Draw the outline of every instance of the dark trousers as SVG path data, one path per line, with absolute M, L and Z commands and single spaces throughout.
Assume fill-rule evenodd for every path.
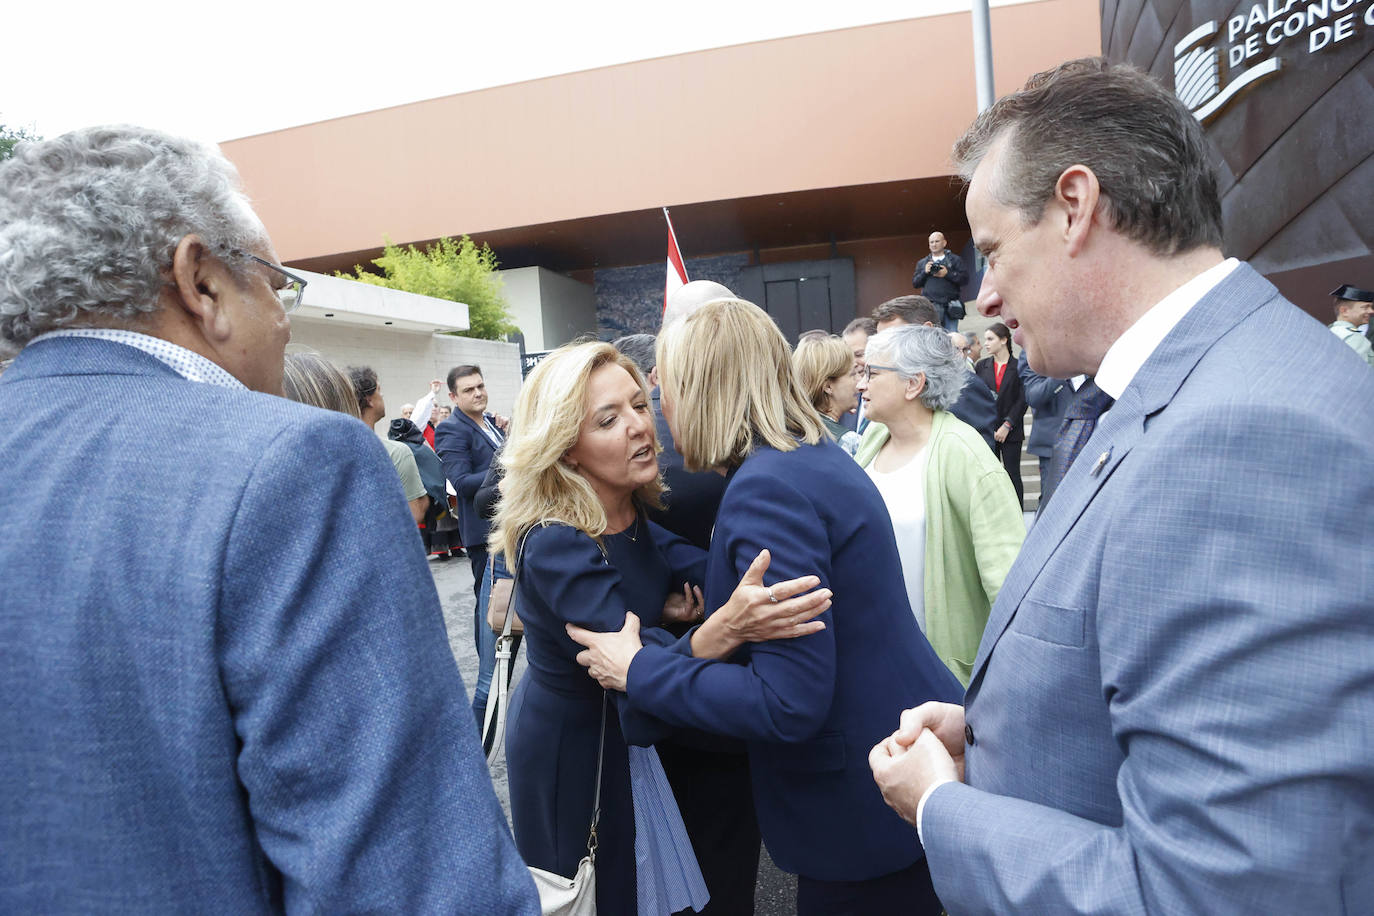
M 1000 459 L 1013 484 L 1019 504 L 1024 510 L 1024 489 L 1020 471 L 1020 465 L 1023 441 L 1019 439 L 995 444 L 995 452 Z
M 488 553 L 485 543 L 477 545 L 466 545 L 474 580 L 473 585 L 474 600 L 480 607 L 481 603 L 481 589 L 483 576 L 488 560 Z
M 942 327 L 948 331 L 957 331 L 959 320 L 950 315 L 948 309 L 948 303 L 934 302 L 932 299 L 932 304 L 935 305 Z
M 802 876 L 798 877 L 797 916 L 874 916 L 878 914 L 901 914 L 909 916 L 939 916 L 943 908 L 934 890 L 926 859 L 922 857 L 918 862 L 904 870 L 864 881 L 823 881 Z
M 661 741 L 656 747 L 677 803 L 710 896 L 709 904 L 700 912 L 700 916 L 751 916 L 754 912 L 754 899 L 760 852 L 760 835 L 755 813 L 747 756 L 742 753 L 722 753 Z
M 1040 493 L 1037 512 L 1045 506 L 1052 493 L 1054 488 L 1049 479 L 1050 457 L 1038 457 L 1040 480 Z

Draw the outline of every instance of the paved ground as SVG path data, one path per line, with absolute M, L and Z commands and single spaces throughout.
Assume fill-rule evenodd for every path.
M 457 661 L 469 695 L 476 680 L 478 664 L 473 639 L 473 611 L 475 603 L 469 560 L 463 558 L 444 561 L 430 560 L 429 564 L 440 596 L 451 647 Z M 795 877 L 779 870 L 768 858 L 765 850 L 762 857 L 756 895 L 756 916 L 787 916 L 795 911 Z M 509 815 L 508 791 L 504 759 L 498 759 L 492 767 L 493 782 L 499 799 Z M 517 681 L 522 676 L 525 665 L 523 650 L 517 659 L 515 673 Z

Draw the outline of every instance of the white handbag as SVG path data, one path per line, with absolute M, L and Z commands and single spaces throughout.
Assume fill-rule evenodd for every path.
M 543 916 L 596 916 L 596 887 L 594 858 L 590 855 L 581 860 L 574 877 L 570 879 L 557 874 L 533 867 L 528 868 L 538 891 Z
M 570 879 L 557 874 L 530 866 L 529 870 L 538 891 L 543 916 L 596 916 L 596 893 L 595 864 L 597 844 L 597 830 L 600 814 L 600 795 L 604 749 L 607 698 L 603 691 L 600 734 L 593 809 L 586 854 L 580 861 L 574 877 Z

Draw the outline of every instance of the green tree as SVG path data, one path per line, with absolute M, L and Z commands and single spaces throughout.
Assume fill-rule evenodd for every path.
M 22 128 L 12 128 L 0 122 L 0 161 L 12 157 L 14 146 L 21 141 L 33 141 L 43 139 L 30 129 Z
M 469 329 L 460 336 L 499 340 L 519 330 L 511 319 L 503 293 L 496 256 L 487 245 L 476 246 L 467 235 L 459 239 L 443 238 L 423 251 L 412 245 L 402 247 L 387 241 L 383 255 L 371 262 L 383 272 L 379 275 L 368 271 L 361 265 L 355 266 L 353 275 L 340 272 L 335 275 L 370 284 L 463 303 L 469 307 Z

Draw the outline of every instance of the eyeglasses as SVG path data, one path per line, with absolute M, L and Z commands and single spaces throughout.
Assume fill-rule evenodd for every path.
M 866 363 L 864 367 L 858 371 L 857 377 L 867 384 L 871 379 L 875 370 L 879 370 L 883 372 L 901 372 L 897 367 L 886 366 Z
M 271 262 L 245 251 L 234 249 L 231 253 L 254 261 L 285 277 L 287 281 L 285 286 L 275 290 L 285 313 L 291 313 L 299 307 L 307 281 L 300 277 Z

